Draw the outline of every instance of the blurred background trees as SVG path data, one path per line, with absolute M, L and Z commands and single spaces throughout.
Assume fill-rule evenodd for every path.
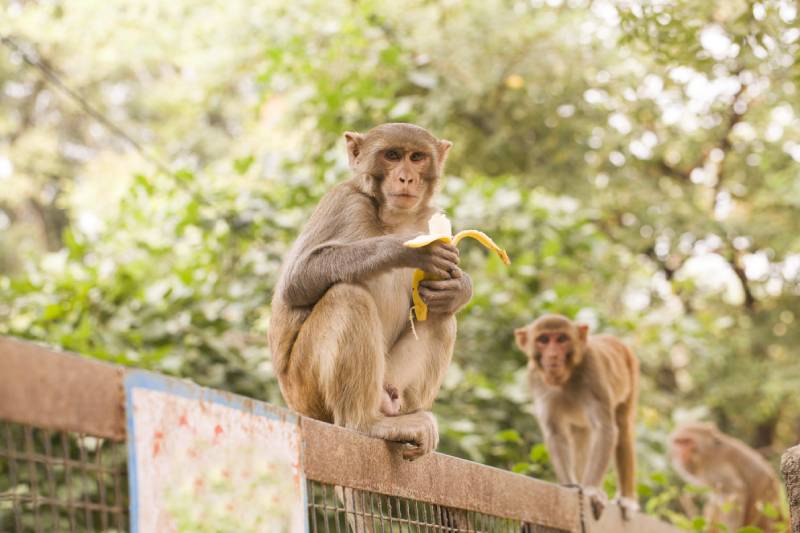
M 460 315 L 456 356 L 437 405 L 444 452 L 546 478 L 552 477 L 526 392 L 523 357 L 513 346 L 512 330 L 545 311 L 561 312 L 629 339 L 642 361 L 643 389 L 639 420 L 640 492 L 652 510 L 669 514 L 676 489 L 664 455 L 664 437 L 677 419 L 706 418 L 772 457 L 800 439 L 800 328 L 800 118 L 800 33 L 796 2 L 782 1 L 612 3 L 602 0 L 300 1 L 126 1 L 44 2 L 9 0 L 0 11 L 0 157 L 0 333 L 38 340 L 104 359 L 188 377 L 200 383 L 280 403 L 265 341 L 271 291 L 282 256 L 322 193 L 348 175 L 341 132 L 389 121 L 413 121 L 454 142 L 440 203 L 458 228 L 481 227 L 509 251 L 511 269 L 476 248 L 464 248 L 461 261 L 473 278 L 476 296 Z

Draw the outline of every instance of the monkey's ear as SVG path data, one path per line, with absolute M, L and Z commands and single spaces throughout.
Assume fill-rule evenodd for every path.
M 528 332 L 527 328 L 519 328 L 514 331 L 515 335 L 516 343 L 519 349 L 526 353 L 528 338 Z
M 440 164 L 443 164 L 446 159 L 450 149 L 452 148 L 453 144 L 451 141 L 445 140 L 443 139 L 438 141 L 437 146 L 438 157 Z
M 442 139 L 437 142 L 437 146 L 438 166 L 438 173 L 440 176 L 443 172 L 444 166 L 448 154 L 453 145 L 453 143 L 447 140 Z
M 345 132 L 344 135 L 346 141 L 347 147 L 348 160 L 351 170 L 355 168 L 357 158 L 360 153 L 364 138 L 362 134 L 355 132 Z
M 589 326 L 586 324 L 579 324 L 577 325 L 578 329 L 579 337 L 582 342 L 586 342 L 588 337 Z

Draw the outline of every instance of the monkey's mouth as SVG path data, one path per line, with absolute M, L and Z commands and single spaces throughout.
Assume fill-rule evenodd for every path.
M 547 381 L 552 385 L 561 386 L 566 382 L 569 376 L 565 365 L 558 363 L 551 363 L 543 365 L 542 369 Z
M 389 202 L 397 207 L 404 208 L 411 208 L 415 206 L 419 200 L 419 196 L 409 193 L 389 193 Z

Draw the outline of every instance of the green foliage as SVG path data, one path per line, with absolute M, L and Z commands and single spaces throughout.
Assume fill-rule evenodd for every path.
M 178 172 L 162 174 L 11 54 L 0 56 L 0 333 L 44 341 L 99 358 L 185 376 L 202 383 L 279 403 L 265 339 L 271 293 L 282 256 L 322 194 L 348 173 L 340 134 L 387 121 L 414 121 L 455 142 L 439 202 L 458 228 L 481 227 L 510 252 L 511 268 L 467 244 L 462 251 L 462 266 L 473 276 L 474 299 L 460 315 L 457 350 L 436 405 L 445 452 L 548 479 L 554 478 L 526 392 L 525 357 L 514 348 L 512 329 L 547 311 L 561 312 L 629 340 L 642 362 L 642 391 L 638 425 L 639 493 L 646 510 L 698 532 L 707 524 L 684 518 L 676 498 L 683 492 L 665 457 L 665 436 L 675 420 L 703 417 L 760 448 L 777 452 L 797 440 L 800 320 L 800 179 L 800 128 L 797 12 L 785 1 L 684 2 L 613 5 L 605 2 L 411 1 L 208 2 L 201 9 L 182 1 L 143 7 L 136 3 L 91 1 L 63 4 L 14 2 L 0 8 L 0 31 L 32 46 L 87 99 Z

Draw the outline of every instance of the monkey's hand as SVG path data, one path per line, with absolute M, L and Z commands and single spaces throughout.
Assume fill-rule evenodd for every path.
M 372 436 L 395 442 L 403 443 L 402 455 L 404 459 L 412 461 L 435 450 L 439 441 L 438 426 L 435 418 L 430 412 L 419 411 L 409 414 L 383 418 L 367 431 Z
M 404 266 L 410 267 L 418 269 L 439 279 L 447 279 L 451 278 L 451 272 L 458 269 L 459 255 L 459 251 L 454 245 L 447 242 L 436 241 L 427 246 L 414 248 L 406 247 Z
M 602 514 L 605 507 L 608 503 L 608 498 L 604 491 L 597 487 L 584 487 L 583 492 L 588 497 L 594 519 L 599 519 Z
M 464 272 L 457 268 L 451 272 L 452 279 L 442 280 L 425 280 L 420 282 L 419 293 L 431 313 L 449 315 L 454 314 L 470 301 L 472 294 L 472 285 L 470 277 Z
M 620 508 L 622 516 L 624 520 L 630 520 L 634 514 L 640 510 L 640 507 L 637 501 L 631 498 L 621 497 L 617 497 L 614 501 Z

